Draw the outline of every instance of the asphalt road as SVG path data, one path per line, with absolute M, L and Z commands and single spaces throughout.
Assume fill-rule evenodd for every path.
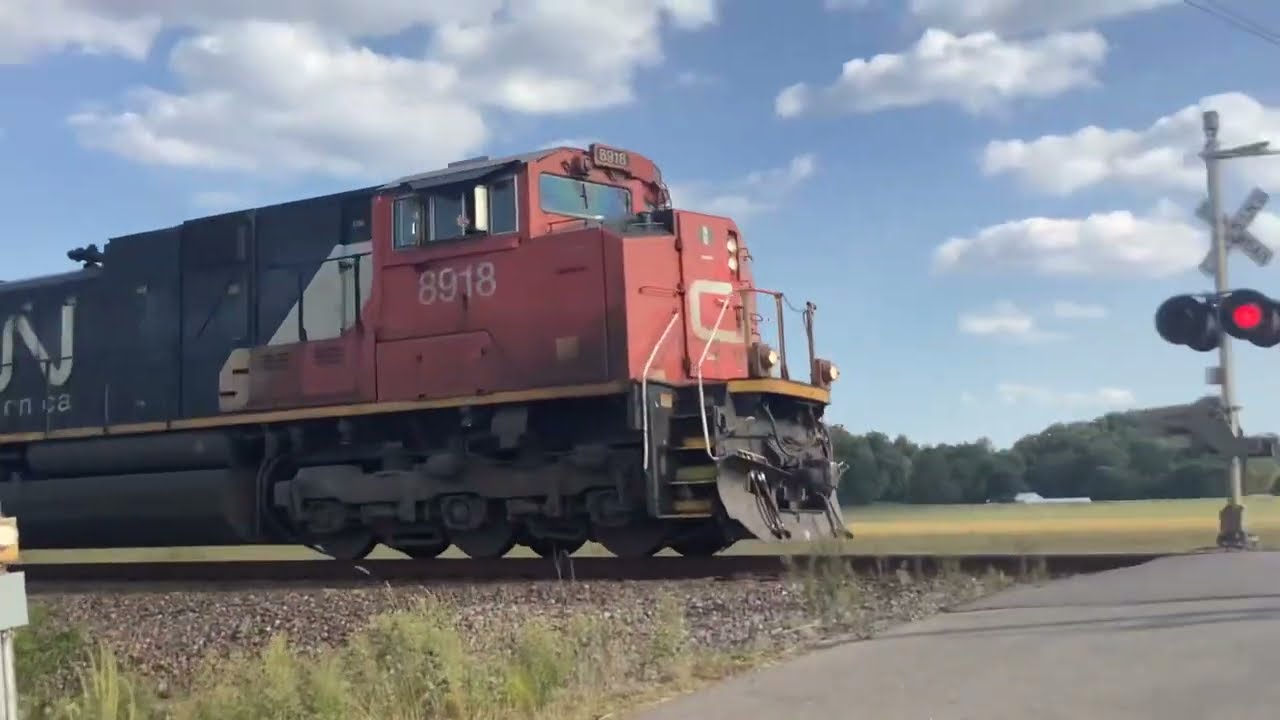
M 898 628 L 875 639 L 833 647 L 640 712 L 631 720 L 778 720 L 784 718 L 875 718 L 879 720 L 1217 720 L 1280 719 L 1280 552 L 1202 554 L 1161 559 L 1142 566 L 1011 590 L 932 618 Z

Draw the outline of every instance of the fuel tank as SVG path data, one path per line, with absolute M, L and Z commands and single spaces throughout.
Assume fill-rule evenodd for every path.
M 169 472 L 21 480 L 0 483 L 0 506 L 6 515 L 19 518 L 23 549 L 47 549 L 224 545 L 269 542 L 257 536 L 253 475 L 222 469 L 204 469 Z
M 65 440 L 35 444 L 26 449 L 26 465 L 32 475 L 37 477 L 66 478 L 122 474 L 153 473 L 181 470 L 209 470 L 229 467 L 232 459 L 232 442 L 227 434 L 217 431 L 199 431 L 161 434 Z

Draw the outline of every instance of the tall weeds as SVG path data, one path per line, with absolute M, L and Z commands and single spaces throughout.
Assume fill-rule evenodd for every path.
M 591 718 L 654 675 L 682 678 L 693 661 L 688 648 L 682 607 L 668 601 L 658 603 L 658 623 L 647 646 L 633 647 L 621 643 L 622 634 L 597 617 L 575 617 L 561 628 L 537 618 L 523 625 L 513 638 L 465 638 L 448 607 L 425 599 L 413 607 L 375 617 L 341 647 L 305 654 L 294 649 L 285 635 L 274 636 L 261 650 L 209 661 L 185 696 L 167 702 L 122 670 L 116 656 L 104 647 L 89 649 L 78 690 L 71 698 L 54 699 L 54 689 L 36 685 L 24 699 L 25 717 L 42 720 L 493 720 L 500 718 Z

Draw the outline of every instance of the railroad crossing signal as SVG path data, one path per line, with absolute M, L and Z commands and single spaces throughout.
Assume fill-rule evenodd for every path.
M 1228 292 L 1221 296 L 1204 298 L 1186 294 L 1174 296 L 1163 302 L 1157 310 L 1155 318 L 1156 329 L 1163 340 L 1172 344 L 1186 346 L 1199 352 L 1207 352 L 1219 348 L 1222 332 L 1260 347 L 1273 347 L 1280 344 L 1280 303 L 1254 290 L 1242 289 Z
M 1269 199 L 1269 194 L 1258 188 L 1254 188 L 1234 216 L 1224 218 L 1226 235 L 1224 239 L 1228 252 L 1237 247 L 1259 266 L 1265 266 L 1272 260 L 1274 252 L 1249 231 L 1248 227 L 1256 218 Z M 1216 254 L 1212 246 L 1199 266 L 1201 272 L 1211 277 L 1216 273 Z M 1196 215 L 1208 224 L 1213 222 L 1209 201 L 1205 199 L 1197 209 Z

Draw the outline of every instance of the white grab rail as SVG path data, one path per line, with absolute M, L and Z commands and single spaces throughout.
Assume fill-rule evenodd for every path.
M 650 432 L 648 422 L 648 414 L 649 400 L 647 394 L 647 383 L 650 370 L 655 360 L 659 350 L 663 345 L 673 326 L 680 315 L 680 311 L 676 309 L 661 335 L 654 345 L 643 368 L 641 383 L 642 409 L 643 443 L 643 469 L 647 472 L 649 468 L 650 452 Z
M 709 457 L 714 461 L 721 459 L 712 452 L 710 440 L 709 428 L 706 415 L 703 374 L 702 367 L 713 343 L 718 339 L 718 333 L 725 314 L 732 302 L 731 296 L 725 296 L 722 306 L 711 333 L 711 337 L 705 343 L 696 367 L 699 402 L 699 408 L 705 444 L 705 449 Z

